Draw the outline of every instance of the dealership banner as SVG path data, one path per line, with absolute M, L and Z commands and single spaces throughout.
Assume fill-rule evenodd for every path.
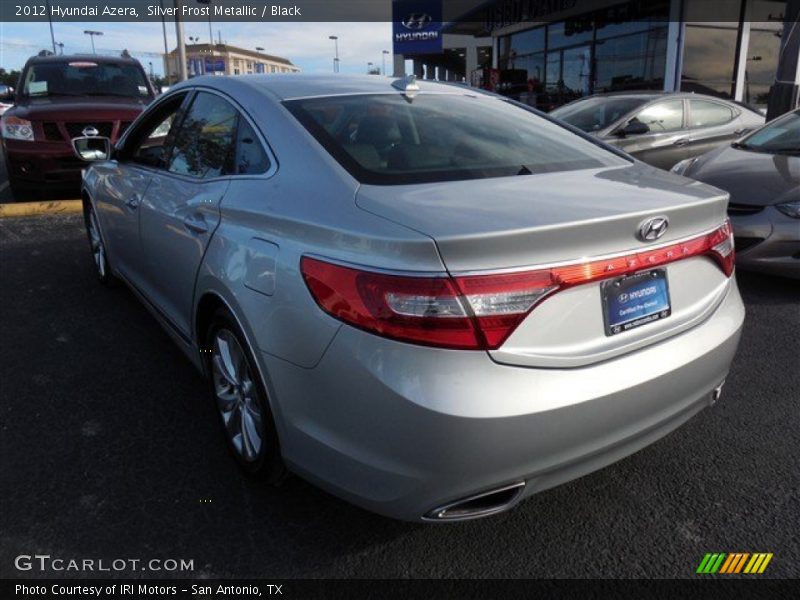
M 442 35 L 442 0 L 394 0 L 392 5 L 393 25 L 393 46 L 394 54 L 401 54 L 407 56 L 422 54 L 437 54 L 443 52 Z

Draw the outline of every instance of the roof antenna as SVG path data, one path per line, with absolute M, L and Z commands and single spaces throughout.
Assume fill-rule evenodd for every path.
M 413 100 L 414 96 L 421 90 L 417 83 L 415 74 L 410 74 L 402 78 L 396 80 L 391 83 L 393 87 L 402 91 L 408 100 Z

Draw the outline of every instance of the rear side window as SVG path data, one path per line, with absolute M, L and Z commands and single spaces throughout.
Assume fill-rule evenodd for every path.
M 584 169 L 627 164 L 624 159 L 535 114 L 496 98 L 459 94 L 419 94 L 411 99 L 400 93 L 301 99 L 285 102 L 286 107 L 342 166 L 361 182 L 382 185 L 485 178 Z
M 233 169 L 233 174 L 258 174 L 265 173 L 270 167 L 270 162 L 257 135 L 246 119 L 240 117 L 236 143 L 236 151 Z
M 690 102 L 690 128 L 697 128 L 706 127 L 724 124 L 732 120 L 735 116 L 732 109 L 719 103 L 709 101 L 692 99 Z
M 670 100 L 655 103 L 647 107 L 637 114 L 633 119 L 645 123 L 649 127 L 651 132 L 658 133 L 676 131 L 683 128 L 683 121 L 684 113 L 682 100 Z
M 177 134 L 169 167 L 170 172 L 202 178 L 217 177 L 229 171 L 232 159 L 238 114 L 235 108 L 225 100 L 217 95 L 200 92 L 195 98 Z

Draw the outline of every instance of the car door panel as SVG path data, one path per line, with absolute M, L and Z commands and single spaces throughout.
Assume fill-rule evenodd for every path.
M 174 143 L 167 159 L 167 168 L 155 174 L 140 207 L 140 232 L 147 275 L 143 292 L 168 321 L 187 339 L 191 336 L 191 318 L 196 276 L 210 240 L 220 221 L 220 203 L 229 185 L 229 175 L 232 169 L 234 138 L 238 121 L 238 111 L 220 94 L 199 90 L 192 99 L 177 129 Z
M 220 220 L 219 206 L 229 184 L 227 178 L 210 182 L 202 180 L 195 181 L 168 173 L 160 173 L 154 177 L 140 208 L 140 223 L 141 239 L 147 276 L 141 290 L 149 299 L 184 335 L 189 336 L 191 329 L 190 317 L 193 298 L 195 278 L 207 246 Z
M 115 161 L 102 178 L 102 183 L 97 187 L 100 191 L 94 199 L 106 244 L 113 259 L 113 268 L 122 276 L 133 284 L 138 286 L 143 274 L 143 268 L 141 248 L 139 236 L 139 214 L 138 207 L 152 180 L 152 172 L 133 163 Z

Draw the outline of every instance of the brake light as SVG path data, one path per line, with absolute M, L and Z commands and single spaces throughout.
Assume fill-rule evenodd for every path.
M 312 295 L 321 308 L 334 317 L 351 325 L 382 336 L 413 343 L 446 348 L 491 350 L 499 348 L 540 301 L 559 291 L 574 286 L 628 274 L 695 256 L 708 255 L 716 261 L 726 276 L 732 275 L 734 260 L 733 238 L 730 224 L 727 220 L 722 226 L 710 233 L 656 249 L 632 253 L 616 257 L 511 273 L 425 277 L 390 274 L 352 268 L 309 257 L 301 258 L 301 272 Z

